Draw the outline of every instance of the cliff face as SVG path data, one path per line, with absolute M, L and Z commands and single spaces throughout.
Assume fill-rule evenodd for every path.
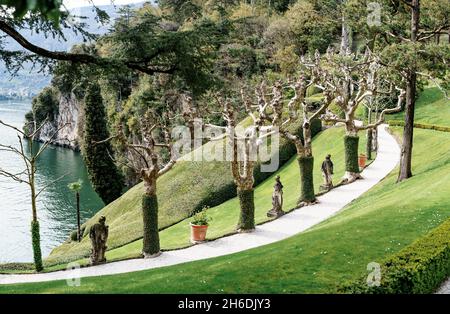
M 82 105 L 79 100 L 77 100 L 73 94 L 69 95 L 61 95 L 59 98 L 58 114 L 54 117 L 53 121 L 45 123 L 38 135 L 38 139 L 41 141 L 47 141 L 58 131 L 52 142 L 52 144 L 69 148 L 76 150 L 80 149 L 81 128 L 82 124 L 81 121 L 82 113 L 81 115 Z

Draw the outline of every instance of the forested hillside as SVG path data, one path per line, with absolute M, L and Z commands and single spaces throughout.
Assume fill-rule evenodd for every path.
M 33 105 L 34 111 L 27 116 L 28 121 L 35 118 L 38 123 L 47 117 L 54 122 L 47 130 L 56 130 L 59 124 L 71 121 L 70 130 L 58 135 L 54 143 L 63 144 L 69 133 L 70 147 L 81 148 L 83 135 L 83 108 L 85 86 L 94 79 L 100 84 L 107 114 L 108 126 L 113 129 L 119 123 L 126 122 L 130 134 L 138 134 L 138 117 L 150 107 L 158 111 L 167 108 L 176 113 L 187 114 L 180 100 L 182 95 L 193 96 L 196 110 L 207 110 L 214 106 L 213 93 L 226 85 L 231 92 L 238 93 L 241 85 L 251 86 L 262 77 L 272 82 L 295 73 L 295 69 L 301 55 L 324 51 L 330 46 L 339 46 L 340 29 L 338 1 L 307 0 L 296 3 L 292 1 L 255 2 L 235 1 L 159 1 L 157 5 L 147 4 L 135 11 L 130 8 L 122 9 L 112 30 L 91 44 L 80 44 L 72 47 L 73 52 L 89 52 L 97 55 L 140 60 L 141 55 L 162 53 L 152 61 L 152 75 L 139 74 L 129 69 L 111 69 L 113 73 L 82 65 L 59 62 L 53 70 L 52 85 L 43 92 L 52 96 L 36 98 Z M 135 174 L 121 167 L 129 186 L 137 182 Z M 215 114 L 206 114 L 205 118 L 211 122 L 222 123 Z M 114 147 L 119 161 L 123 153 L 122 147 Z M 321 90 L 311 88 L 307 96 L 311 96 Z M 325 9 L 330 15 L 320 14 Z

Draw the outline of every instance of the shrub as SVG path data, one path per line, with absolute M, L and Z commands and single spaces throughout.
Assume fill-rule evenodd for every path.
M 31 272 L 35 270 L 35 267 L 33 263 L 7 263 L 3 264 L 0 264 L 0 273 L 8 273 L 12 271 L 29 272 Z
M 25 116 L 28 121 L 35 121 L 38 126 L 47 118 L 51 123 L 53 121 L 58 113 L 59 108 L 58 93 L 55 88 L 49 87 L 45 87 L 32 101 L 32 112 L 27 114 Z
M 73 230 L 70 234 L 70 240 L 73 241 L 78 241 L 78 234 L 77 230 Z
M 306 91 L 306 97 L 310 97 L 314 95 L 322 93 L 322 90 L 314 85 L 313 85 L 309 87 L 308 87 Z
M 388 258 L 382 263 L 381 272 L 381 281 L 379 286 L 368 287 L 363 277 L 354 282 L 348 283 L 338 288 L 339 292 L 349 293 L 400 294 L 422 294 L 433 293 L 439 286 L 450 274 L 450 219 L 447 219 L 444 223 L 392 256 Z
M 433 130 L 445 132 L 450 132 L 450 127 L 443 126 L 430 124 L 418 123 L 414 123 L 414 127 L 416 128 Z M 390 126 L 403 126 L 405 125 L 404 121 L 396 120 L 390 120 L 388 122 Z

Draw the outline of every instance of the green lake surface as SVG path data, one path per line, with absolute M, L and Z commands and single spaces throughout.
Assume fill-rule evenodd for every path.
M 81 192 L 81 212 L 82 222 L 93 216 L 104 205 L 89 183 L 86 170 L 81 154 L 65 148 L 50 146 L 41 156 L 38 164 L 37 177 L 37 187 L 42 187 L 53 181 L 62 175 L 67 174 L 62 180 L 51 186 L 38 197 L 38 216 L 41 226 L 41 242 L 43 255 L 47 256 L 53 248 L 67 239 L 70 232 L 76 228 L 75 196 L 67 187 L 68 183 L 81 179 L 83 183 L 83 188 Z M 32 262 L 32 254 L 30 228 L 31 216 L 31 205 L 29 188 L 25 183 L 21 184 L 4 177 L 0 177 L 0 263 L 13 262 Z M 0 120 L 22 129 L 25 113 L 31 109 L 31 100 L 19 101 L 0 101 Z M 23 171 L 24 164 L 20 157 L 10 153 L 0 151 L 0 168 L 15 173 Z M 0 125 L 0 144 L 18 146 L 17 133 Z

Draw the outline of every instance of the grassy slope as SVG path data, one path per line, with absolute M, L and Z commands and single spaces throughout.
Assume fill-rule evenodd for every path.
M 67 287 L 65 281 L 20 285 L 0 286 L 0 292 L 6 293 L 17 292 L 71 293 L 108 292 L 148 293 L 153 292 L 187 292 L 191 293 L 212 292 L 260 292 L 264 293 L 277 292 L 330 292 L 344 280 L 358 277 L 366 272 L 366 265 L 373 261 L 380 261 L 389 254 L 396 252 L 433 228 L 450 216 L 450 198 L 448 194 L 450 187 L 450 133 L 416 129 L 413 164 L 414 177 L 400 184 L 395 183 L 396 171 L 392 172 L 387 178 L 360 198 L 351 203 L 344 211 L 306 232 L 277 243 L 227 256 L 201 261 L 134 273 L 82 279 L 80 288 Z M 401 130 L 396 127 L 395 132 L 400 135 Z
M 314 180 L 316 191 L 319 191 L 319 187 L 323 182 L 320 170 L 321 161 L 320 157 L 324 156 L 328 153 L 332 154 L 334 162 L 336 166 L 335 173 L 335 182 L 344 175 L 344 155 L 342 139 L 344 132 L 343 128 L 332 128 L 321 133 L 314 139 L 313 148 L 317 158 L 315 165 Z M 210 227 L 208 231 L 207 239 L 214 239 L 235 231 L 235 227 L 238 221 L 239 213 L 239 202 L 237 198 L 234 198 L 214 208 L 209 209 L 208 213 L 213 219 Z M 295 207 L 299 196 L 300 190 L 299 184 L 300 180 L 299 167 L 295 156 L 275 175 L 280 175 L 284 186 L 284 201 L 285 211 Z M 172 249 L 189 246 L 189 219 L 187 219 L 165 230 L 160 233 L 162 249 Z M 273 190 L 274 178 L 275 174 L 256 187 L 255 191 L 255 214 L 257 223 L 261 223 L 268 220 L 266 213 L 271 207 L 271 194 Z M 121 248 L 111 251 L 108 257 L 112 259 L 135 256 L 139 254 L 142 247 L 142 240 L 132 243 Z M 365 144 L 365 139 L 361 138 L 361 149 Z
M 317 135 L 313 142 L 313 149 L 317 159 L 315 163 L 314 180 L 316 191 L 319 191 L 319 187 L 323 182 L 320 169 L 322 157 L 329 153 L 331 154 L 335 165 L 335 181 L 337 182 L 344 173 L 344 157 L 343 142 L 342 138 L 344 134 L 343 128 L 331 128 Z M 214 239 L 233 232 L 238 221 L 239 213 L 239 202 L 236 197 L 232 199 L 208 210 L 209 214 L 213 220 L 208 231 L 207 239 Z M 300 181 L 299 169 L 296 157 L 294 157 L 275 174 L 280 174 L 284 187 L 284 201 L 285 211 L 295 207 L 300 191 L 299 183 Z M 189 223 L 190 219 L 186 219 L 160 232 L 161 246 L 163 250 L 175 249 L 190 246 L 189 238 L 190 234 Z M 271 207 L 271 194 L 273 190 L 274 178 L 274 174 L 255 188 L 256 223 L 261 223 L 268 220 L 266 213 Z M 142 247 L 142 240 L 138 240 L 131 243 L 107 252 L 107 259 L 110 261 L 130 258 L 139 257 Z M 361 137 L 360 150 L 363 151 L 365 144 L 365 137 Z M 64 268 L 64 265 L 48 268 L 46 271 Z M 85 259 L 77 261 L 83 265 L 88 264 L 88 260 Z
M 232 178 L 227 164 L 223 162 L 202 163 L 196 162 L 191 163 L 183 162 L 177 164 L 174 169 L 163 176 L 158 181 L 159 204 L 160 208 L 159 223 L 161 228 L 171 225 L 189 216 L 194 209 L 208 194 L 212 190 L 218 190 L 231 182 Z M 108 245 L 112 248 L 134 241 L 142 236 L 141 196 L 143 192 L 143 184 L 141 183 L 126 193 L 119 199 L 105 207 L 85 224 L 89 226 L 98 221 L 100 215 L 106 216 L 110 231 Z M 46 260 L 47 264 L 68 260 L 89 254 L 90 242 L 88 235 L 84 237 L 81 243 L 73 242 L 67 242 L 56 248 Z M 209 176 L 204 173 L 220 172 L 220 176 Z M 194 185 L 200 185 L 200 188 L 192 189 Z
M 444 98 L 442 93 L 438 87 L 427 87 L 421 94 L 419 98 L 416 103 L 415 118 L 415 123 L 420 123 L 433 124 L 445 126 L 450 126 L 450 101 Z M 388 120 L 404 120 L 404 112 L 386 116 Z
M 216 201 L 220 199 L 224 201 L 232 197 L 235 189 L 228 162 L 212 161 L 214 162 L 179 161 L 172 170 L 160 178 L 157 183 L 159 207 L 159 225 L 162 229 L 172 225 L 188 217 L 208 200 Z M 105 207 L 85 223 L 87 229 L 98 221 L 99 216 L 106 216 L 109 227 L 108 248 L 113 249 L 134 241 L 142 237 L 142 231 L 141 196 L 143 192 L 143 183 L 136 186 L 112 203 Z M 90 254 L 90 241 L 86 231 L 81 243 L 68 241 L 54 249 L 45 261 L 46 266 L 72 261 Z M 249 122 L 244 120 L 240 125 L 246 126 Z M 217 145 L 216 143 L 206 143 L 206 146 Z

